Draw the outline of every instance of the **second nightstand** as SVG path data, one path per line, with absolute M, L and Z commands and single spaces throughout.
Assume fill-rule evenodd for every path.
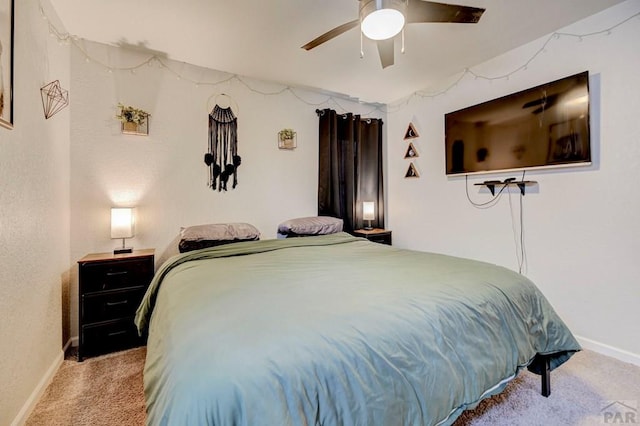
M 352 235 L 365 238 L 373 242 L 390 245 L 392 244 L 392 231 L 378 228 L 376 228 L 369 230 L 363 229 L 353 230 Z
M 102 253 L 88 255 L 78 261 L 79 267 L 79 339 L 78 358 L 81 362 L 85 356 L 97 355 L 144 344 L 144 337 L 139 337 L 134 321 L 135 312 L 154 274 L 154 249 L 146 249 L 124 254 Z

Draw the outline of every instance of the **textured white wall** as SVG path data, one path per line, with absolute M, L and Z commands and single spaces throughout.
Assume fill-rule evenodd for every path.
M 582 38 L 563 37 L 550 41 L 545 50 L 523 70 L 511 74 L 509 78 L 488 82 L 468 75 L 445 94 L 429 99 L 414 98 L 388 114 L 388 225 L 394 232 L 394 244 L 404 247 L 445 253 L 484 260 L 518 270 L 509 198 L 504 195 L 496 207 L 479 211 L 466 200 L 464 177 L 447 178 L 445 174 L 444 135 L 444 114 L 452 111 L 586 70 L 591 74 L 592 144 L 595 163 L 592 167 L 527 173 L 526 178 L 539 181 L 539 186 L 524 197 L 524 224 L 528 266 L 526 274 L 535 281 L 577 335 L 640 356 L 640 340 L 638 336 L 640 289 L 639 281 L 640 223 L 637 219 L 640 203 L 636 184 L 640 179 L 640 71 L 640 20 L 636 17 L 606 34 Z M 482 75 L 499 76 L 511 73 L 530 60 L 547 39 L 541 39 L 472 69 Z M 640 2 L 630 1 L 562 30 L 567 33 L 582 34 L 607 29 L 640 11 Z M 413 122 L 421 137 L 413 141 L 420 156 L 414 161 L 421 175 L 419 179 L 403 179 L 409 162 L 403 159 L 407 144 L 401 139 L 409 122 Z M 519 175 L 515 173 L 469 177 L 469 195 L 478 202 L 488 201 L 491 197 L 486 190 L 480 191 L 473 183 Z M 511 195 L 514 214 L 518 214 L 518 192 L 516 188 Z M 445 83 L 434 92 L 449 86 Z
M 0 129 L 0 424 L 7 425 L 14 420 L 41 380 L 61 356 L 62 339 L 61 290 L 66 280 L 69 263 L 69 107 L 46 121 L 43 115 L 39 89 L 44 84 L 58 78 L 64 88 L 69 88 L 69 46 L 58 45 L 57 41 L 49 36 L 47 23 L 41 18 L 38 0 L 16 1 L 14 114 L 15 126 L 13 130 Z M 43 7 L 47 7 L 49 2 L 43 1 Z
M 116 205 L 134 205 L 138 207 L 137 235 L 127 242 L 135 248 L 155 248 L 157 264 L 177 251 L 177 237 L 181 226 L 225 222 L 247 222 L 256 226 L 265 238 L 275 238 L 278 224 L 288 218 L 315 215 L 317 211 L 317 159 L 318 118 L 314 109 L 328 107 L 341 111 L 345 109 L 371 117 L 372 106 L 343 100 L 318 106 L 313 106 L 330 98 L 325 94 L 296 90 L 305 103 L 288 91 L 275 95 L 258 94 L 282 91 L 283 86 L 242 78 L 252 89 L 236 79 L 217 85 L 196 85 L 192 81 L 216 82 L 229 79 L 230 75 L 167 60 L 162 61 L 182 78 L 156 62 L 132 72 L 109 70 L 97 62 L 116 68 L 140 64 L 151 55 L 84 41 L 84 48 L 93 59 L 87 63 L 85 53 L 72 49 L 72 68 L 74 103 L 71 121 L 71 258 L 77 260 L 89 252 L 109 252 L 121 242 L 109 239 L 109 208 Z M 208 114 L 219 93 L 225 93 L 233 99 L 238 120 L 238 151 L 243 160 L 238 172 L 238 186 L 225 192 L 214 192 L 207 187 L 208 170 L 203 160 L 208 144 Z M 149 137 L 121 135 L 119 122 L 114 118 L 119 102 L 136 106 L 151 113 Z M 277 134 L 283 127 L 297 130 L 297 150 L 278 150 Z M 77 268 L 72 277 L 72 335 L 77 336 Z

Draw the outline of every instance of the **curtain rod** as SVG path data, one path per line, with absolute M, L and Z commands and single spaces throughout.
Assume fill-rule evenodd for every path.
M 376 120 L 378 121 L 382 124 L 383 123 L 382 119 L 377 119 L 368 118 L 364 119 L 361 119 L 369 124 L 373 121 L 371 120 Z M 325 110 L 316 109 L 315 111 L 316 113 L 319 117 L 324 115 L 325 114 Z M 347 113 L 339 115 L 344 119 L 346 119 L 348 113 Z M 354 121 L 355 119 L 355 114 L 353 117 Z

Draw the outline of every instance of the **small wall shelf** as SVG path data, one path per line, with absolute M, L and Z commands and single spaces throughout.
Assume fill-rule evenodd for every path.
M 477 183 L 473 185 L 480 186 L 486 186 L 494 196 L 495 194 L 495 190 L 496 186 L 518 186 L 523 197 L 525 194 L 525 187 L 530 186 L 537 185 L 537 181 L 528 181 L 530 180 L 524 181 L 500 181 L 496 180 L 494 181 L 486 181 L 481 183 Z

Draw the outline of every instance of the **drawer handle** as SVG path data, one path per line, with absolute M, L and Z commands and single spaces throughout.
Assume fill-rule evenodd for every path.
M 125 275 L 129 272 L 127 271 L 120 271 L 116 272 L 107 272 L 107 274 L 105 274 L 109 277 L 113 277 L 116 276 Z
M 128 304 L 128 300 L 121 300 L 123 301 L 113 302 L 107 302 L 105 303 L 107 307 L 112 307 L 117 306 L 124 305 Z
M 127 333 L 127 330 L 124 330 L 120 331 L 108 333 L 108 337 L 113 337 L 125 334 Z

